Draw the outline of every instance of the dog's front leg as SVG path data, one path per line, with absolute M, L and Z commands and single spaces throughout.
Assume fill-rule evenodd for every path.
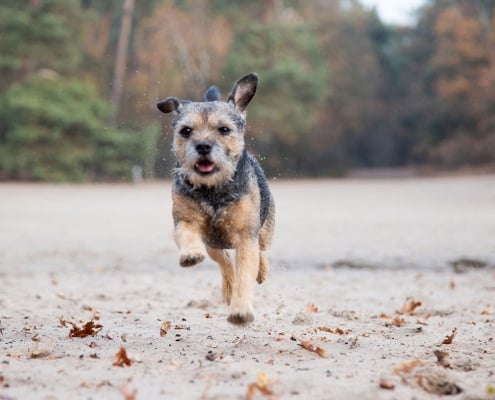
M 258 273 L 259 263 L 260 258 L 258 241 L 253 239 L 249 239 L 242 242 L 236 250 L 234 278 L 231 301 L 229 309 L 228 321 L 232 323 L 242 325 L 254 321 L 254 314 L 252 304 L 252 298 L 253 286 Z
M 181 266 L 186 267 L 193 266 L 203 261 L 205 257 L 205 247 L 202 241 L 200 227 L 196 224 L 179 220 L 175 228 L 174 235 L 175 240 L 180 252 L 180 257 L 179 262 Z

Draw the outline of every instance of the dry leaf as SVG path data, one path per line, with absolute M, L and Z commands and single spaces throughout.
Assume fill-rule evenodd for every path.
M 300 344 L 298 345 L 305 349 L 312 352 L 317 353 L 319 356 L 323 358 L 327 358 L 328 357 L 326 352 L 323 348 L 319 347 L 315 347 L 310 341 L 306 341 L 302 340 Z
M 348 333 L 348 331 L 345 331 L 340 328 L 335 328 L 335 329 L 327 327 L 319 327 L 318 329 L 322 331 L 334 334 L 340 335 L 344 335 Z
M 306 307 L 306 311 L 309 313 L 317 313 L 319 310 L 317 306 L 313 304 L 308 304 Z
M 485 309 L 485 311 L 484 309 L 481 313 L 481 315 L 485 315 L 486 316 L 491 315 L 490 311 Z
M 388 314 L 382 313 L 379 315 L 379 318 L 385 319 L 389 319 L 391 318 Z
M 43 349 L 37 348 L 36 349 L 29 351 L 28 358 L 33 359 L 38 359 L 47 357 L 50 355 L 51 351 L 47 349 Z
M 379 383 L 379 387 L 383 389 L 389 390 L 393 390 L 395 387 L 395 385 L 387 379 L 385 378 L 381 378 Z
M 171 327 L 171 322 L 169 321 L 165 321 L 167 322 L 163 322 L 160 328 L 160 336 L 163 337 L 167 335 L 168 331 Z
M 246 394 L 245 400 L 252 400 L 254 396 L 257 391 L 266 396 L 272 395 L 274 393 L 270 390 L 268 386 L 273 382 L 264 372 L 260 371 L 258 374 L 256 383 L 252 383 L 248 386 L 248 390 Z
M 440 365 L 445 368 L 451 368 L 450 364 L 448 363 L 447 359 L 449 356 L 450 355 L 446 352 L 438 350 L 434 350 L 434 353 L 437 358 L 437 364 Z
M 405 325 L 406 323 L 405 319 L 401 317 L 397 316 L 395 316 L 392 321 L 393 325 L 397 326 L 398 327 Z
M 454 289 L 456 288 L 456 284 L 454 280 L 451 280 L 449 283 L 449 285 L 450 289 Z
M 422 305 L 422 302 L 413 300 L 408 300 L 410 301 L 406 301 L 401 310 L 395 311 L 399 314 L 404 314 L 413 315 L 416 308 Z
M 71 321 L 67 321 L 60 318 L 60 324 L 64 327 L 68 327 L 67 324 L 72 326 L 69 333 L 69 337 L 76 337 L 83 338 L 89 336 L 96 336 L 100 332 L 103 327 L 101 324 L 95 324 L 93 320 L 86 322 L 81 328 L 75 323 Z
M 397 375 L 405 373 L 409 373 L 415 369 L 423 364 L 420 360 L 412 360 L 414 361 L 405 362 L 398 366 L 394 367 L 393 371 L 395 375 Z
M 442 344 L 450 344 L 452 343 L 456 333 L 457 329 L 458 328 L 454 328 L 452 331 L 451 335 L 447 335 L 441 343 Z
M 131 366 L 132 363 L 130 359 L 128 358 L 126 350 L 124 347 L 121 347 L 119 351 L 116 353 L 115 358 L 115 362 L 114 360 L 113 366 L 123 367 L 126 366 Z

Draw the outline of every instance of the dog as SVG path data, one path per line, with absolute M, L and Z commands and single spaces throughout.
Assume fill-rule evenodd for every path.
M 275 218 L 275 204 L 264 173 L 256 158 L 245 149 L 245 136 L 247 107 L 254 96 L 258 85 L 258 75 L 250 73 L 236 81 L 226 101 L 221 101 L 221 94 L 216 86 L 209 87 L 204 96 L 204 101 L 196 102 L 169 97 L 157 103 L 157 108 L 164 113 L 174 113 L 173 130 L 173 151 L 178 162 L 173 172 L 172 196 L 173 202 L 174 238 L 179 250 L 179 264 L 184 267 L 190 267 L 204 261 L 206 254 L 219 265 L 222 275 L 222 295 L 229 308 L 227 321 L 237 325 L 246 325 L 254 320 L 252 293 L 255 280 L 260 284 L 266 279 L 269 267 L 265 252 L 272 241 Z M 233 261 L 228 249 L 233 249 L 235 254 Z

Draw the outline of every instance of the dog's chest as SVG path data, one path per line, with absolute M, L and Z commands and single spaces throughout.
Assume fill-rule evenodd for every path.
M 231 207 L 227 206 L 216 209 L 207 203 L 202 203 L 201 206 L 204 211 L 208 216 L 206 226 L 204 227 L 205 233 L 205 242 L 211 247 L 221 249 L 229 249 L 234 248 L 233 240 L 235 232 L 234 233 L 232 221 L 233 216 Z

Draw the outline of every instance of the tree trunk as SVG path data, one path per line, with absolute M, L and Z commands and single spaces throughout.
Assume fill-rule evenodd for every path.
M 117 118 L 122 96 L 123 91 L 127 60 L 127 56 L 132 25 L 132 16 L 135 4 L 135 0 L 124 0 L 123 13 L 120 30 L 114 70 L 111 102 L 113 106 L 113 122 L 115 126 L 117 123 Z

